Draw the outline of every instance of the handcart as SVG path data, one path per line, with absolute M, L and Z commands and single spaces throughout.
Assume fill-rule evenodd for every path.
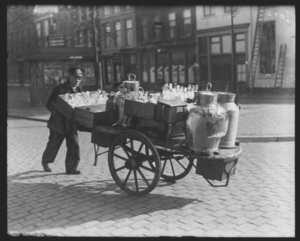
M 124 191 L 129 194 L 139 196 L 150 193 L 157 185 L 161 177 L 167 181 L 175 181 L 183 178 L 189 173 L 193 166 L 196 168 L 196 174 L 202 175 L 209 184 L 214 187 L 223 187 L 227 186 L 231 175 L 234 175 L 239 156 L 243 152 L 237 140 L 236 147 L 231 149 L 219 149 L 209 155 L 205 153 L 197 154 L 190 150 L 184 145 L 185 135 L 185 119 L 187 114 L 186 105 L 145 103 L 129 100 L 125 100 L 124 114 L 128 117 L 126 126 L 120 125 L 111 126 L 117 120 L 112 118 L 109 124 L 93 125 L 91 133 L 91 141 L 94 145 L 95 159 L 94 165 L 96 166 L 99 155 L 108 153 L 108 163 L 110 172 L 116 184 Z M 211 182 L 213 180 L 221 181 L 226 180 L 225 185 L 216 185 Z M 105 152 L 102 148 L 106 148 Z

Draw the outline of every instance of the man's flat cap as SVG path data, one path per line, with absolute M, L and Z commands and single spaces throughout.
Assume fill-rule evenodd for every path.
M 71 76 L 76 76 L 83 77 L 83 75 L 85 72 L 83 69 L 79 68 L 69 68 L 69 72 Z

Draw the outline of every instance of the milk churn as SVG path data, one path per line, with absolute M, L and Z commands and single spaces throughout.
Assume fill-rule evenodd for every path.
M 188 105 L 187 108 L 188 112 L 188 116 L 186 122 L 186 146 L 193 151 L 198 154 L 205 153 L 209 154 L 215 151 L 217 151 L 220 140 L 221 137 L 225 136 L 228 126 L 228 117 L 226 111 L 223 107 L 219 106 L 217 102 L 218 94 L 217 92 L 211 92 L 211 83 L 208 83 L 206 91 L 199 91 L 195 92 L 195 98 L 196 102 Z
M 142 87 L 140 87 L 140 85 L 139 81 L 136 81 L 136 75 L 132 74 L 129 74 L 128 76 L 128 80 L 123 81 L 123 84 L 126 89 L 127 87 L 127 91 L 128 93 L 133 92 L 138 92 L 141 88 L 144 93 L 144 91 Z
M 219 94 L 218 100 L 218 104 L 223 107 L 226 111 L 228 116 L 228 128 L 225 136 L 222 137 L 220 141 L 219 148 L 224 149 L 228 149 L 235 148 L 235 144 L 238 126 L 239 114 L 239 112 L 240 104 L 239 107 L 234 102 L 236 94 L 228 92 L 218 92 Z

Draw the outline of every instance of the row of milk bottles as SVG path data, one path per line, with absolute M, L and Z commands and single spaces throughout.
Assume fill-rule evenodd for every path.
M 108 98 L 108 93 L 107 93 L 104 91 L 99 90 L 97 91 L 88 92 L 90 91 L 75 93 L 72 94 L 68 93 L 67 92 L 64 96 L 63 94 L 63 99 L 71 106 L 74 108 L 74 107 L 78 107 L 87 105 L 104 104 L 105 104 Z
M 198 90 L 198 85 L 193 86 L 195 85 L 188 84 L 188 87 L 185 87 L 178 85 L 175 83 L 173 88 L 173 86 L 172 83 L 167 84 L 167 83 L 163 86 L 162 91 L 161 98 L 165 99 L 166 100 L 174 100 L 178 99 L 182 101 L 187 101 L 187 99 L 193 100 L 195 96 L 195 92 Z
M 210 154 L 214 152 L 219 148 L 224 149 L 231 149 L 236 147 L 235 145 L 238 126 L 238 122 L 240 105 L 236 105 L 234 101 L 236 95 L 229 92 L 212 92 L 211 89 L 212 85 L 208 82 L 206 90 L 195 92 L 195 102 L 187 105 L 188 115 L 186 121 L 185 146 L 191 150 L 198 154 L 206 153 Z

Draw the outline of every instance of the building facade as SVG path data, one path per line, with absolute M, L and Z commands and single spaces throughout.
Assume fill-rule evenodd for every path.
M 196 21 L 195 14 L 195 6 L 173 6 L 159 7 L 141 6 L 136 8 L 137 24 L 137 56 L 138 70 L 137 75 L 142 86 L 149 90 L 160 91 L 164 83 L 176 83 L 183 86 L 190 84 L 198 84 L 197 79 L 197 72 L 195 34 Z
M 231 43 L 231 11 L 230 6 L 196 6 L 196 13 L 197 25 L 196 29 L 197 49 L 198 62 L 200 67 L 199 72 L 199 81 L 211 81 L 217 90 L 225 90 L 227 85 L 232 91 L 232 82 L 230 57 L 232 52 Z M 282 88 L 289 89 L 294 89 L 295 85 L 295 8 L 292 6 L 268 6 L 264 8 L 264 13 L 258 58 L 258 67 L 253 85 L 255 90 L 267 89 L 271 90 L 274 88 L 276 71 L 278 64 L 279 52 L 281 44 L 287 44 L 287 49 Z M 257 22 L 258 6 L 238 6 L 234 8 L 234 27 L 237 73 L 237 78 L 240 91 L 245 91 L 252 87 L 248 75 L 250 64 L 255 33 L 255 29 Z
M 232 71 L 231 18 L 231 6 L 139 6 L 122 5 L 118 6 L 62 6 L 34 6 L 26 13 L 33 16 L 32 21 L 18 28 L 8 28 L 8 84 L 15 84 L 21 83 L 30 86 L 31 103 L 36 104 L 45 102 L 53 86 L 66 81 L 69 67 L 78 66 L 87 70 L 83 85 L 86 90 L 94 90 L 99 88 L 101 80 L 106 91 L 116 91 L 121 82 L 128 79 L 128 74 L 133 73 L 144 89 L 151 91 L 160 91 L 163 83 L 176 83 L 183 86 L 190 84 L 199 85 L 199 89 L 204 89 L 207 82 L 212 82 L 214 91 L 233 91 Z M 265 6 L 257 73 L 253 86 L 255 90 L 266 89 L 272 89 L 274 85 L 276 72 L 278 65 L 279 51 L 281 44 L 286 44 L 287 48 L 282 89 L 295 89 L 295 8 L 291 6 Z M 246 92 L 251 86 L 249 79 L 249 70 L 257 20 L 258 6 L 234 6 L 234 29 L 236 70 L 239 89 L 241 93 Z M 96 77 L 96 64 L 95 59 L 96 53 L 101 64 L 100 78 Z M 95 29 L 93 23 L 93 15 L 95 20 Z

